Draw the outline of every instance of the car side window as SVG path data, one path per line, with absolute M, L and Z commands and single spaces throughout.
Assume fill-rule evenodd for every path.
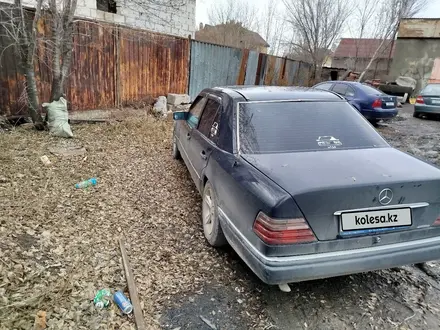
M 207 99 L 206 98 L 202 96 L 198 96 L 194 102 L 193 103 L 189 111 L 187 122 L 188 124 L 191 128 L 196 128 L 198 125 L 200 117 L 202 113 L 204 107 L 207 101 Z
M 348 86 L 343 84 L 336 84 L 333 88 L 333 92 L 334 92 L 342 96 L 345 96 L 348 88 Z
M 348 86 L 347 87 L 346 96 L 351 97 L 355 97 L 356 94 L 354 89 L 352 87 Z
M 219 119 L 221 106 L 219 102 L 213 99 L 208 99 L 204 110 L 202 115 L 198 129 L 201 133 L 214 142 L 216 142 L 218 135 L 219 123 Z
M 314 88 L 322 90 L 328 90 L 326 91 L 330 90 L 331 86 L 332 88 L 333 83 L 323 83 L 319 85 Z

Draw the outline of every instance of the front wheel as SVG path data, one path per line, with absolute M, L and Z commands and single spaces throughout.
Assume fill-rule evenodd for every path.
M 203 194 L 202 215 L 202 221 L 203 225 L 204 235 L 209 244 L 214 247 L 219 247 L 223 246 L 227 244 L 227 242 L 221 227 L 218 212 L 218 203 L 216 194 L 212 186 L 208 180 L 204 188 Z

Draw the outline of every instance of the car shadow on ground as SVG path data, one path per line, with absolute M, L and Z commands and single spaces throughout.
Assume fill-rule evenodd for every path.
M 230 266 L 238 274 L 244 277 L 247 282 L 247 289 L 257 295 L 261 304 L 277 329 L 335 329 L 370 328 L 372 324 L 383 329 L 406 325 L 410 320 L 412 324 L 425 324 L 417 327 L 430 329 L 439 327 L 435 310 L 425 311 L 423 317 L 416 310 L 417 305 L 422 301 L 427 305 L 438 301 L 438 291 L 427 289 L 431 286 L 425 281 L 426 274 L 411 266 L 331 278 L 290 284 L 291 289 L 290 293 L 281 292 L 278 287 L 264 284 L 247 266 L 231 247 L 218 252 L 225 254 L 231 261 Z

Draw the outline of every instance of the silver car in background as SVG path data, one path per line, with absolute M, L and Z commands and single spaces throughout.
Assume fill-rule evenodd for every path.
M 436 115 L 440 115 L 440 83 L 435 84 L 429 84 L 423 89 L 418 97 L 417 97 L 413 115 L 414 117 L 419 118 L 423 115 L 427 115 L 427 116 L 431 114 Z

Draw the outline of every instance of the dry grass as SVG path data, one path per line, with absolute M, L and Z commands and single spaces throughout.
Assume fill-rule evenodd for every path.
M 164 308 L 176 303 L 174 297 L 185 295 L 215 283 L 218 288 L 240 286 L 241 276 L 236 276 L 229 266 L 228 256 L 206 246 L 199 223 L 200 199 L 183 163 L 171 160 L 171 122 L 158 120 L 149 115 L 120 122 L 73 126 L 75 140 L 63 140 L 49 136 L 46 132 L 37 132 L 28 127 L 19 127 L 8 133 L 0 133 L 0 209 L 0 329 L 31 329 L 37 312 L 41 310 L 47 311 L 49 329 L 134 329 L 133 321 L 121 315 L 115 306 L 103 311 L 96 310 L 91 302 L 96 290 L 107 287 L 113 290 L 127 289 L 117 239 L 124 236 L 136 279 L 146 321 L 150 329 L 158 328 Z M 49 153 L 48 147 L 55 145 L 82 145 L 88 150 L 85 156 L 57 157 Z M 239 316 L 249 310 L 253 326 L 261 325 L 265 318 L 251 305 L 254 298 L 250 297 Z M 99 185 L 85 190 L 74 190 L 74 183 L 97 176 Z M 48 155 L 52 163 L 46 167 L 40 160 L 41 155 Z

